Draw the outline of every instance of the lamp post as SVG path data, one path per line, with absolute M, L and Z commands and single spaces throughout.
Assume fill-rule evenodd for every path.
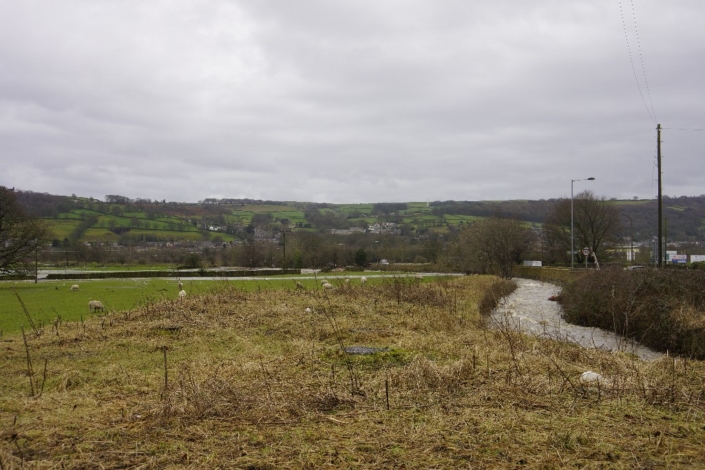
M 292 230 L 280 230 L 283 236 L 283 263 L 282 261 L 283 266 L 282 267 L 284 271 L 285 271 L 287 267 L 286 264 L 286 234 L 292 232 Z
M 574 267 L 574 211 L 573 198 L 574 200 L 573 193 L 573 186 L 574 182 L 581 181 L 593 181 L 596 179 L 593 177 L 588 178 L 584 179 L 571 180 L 571 269 L 575 268 Z
M 38 241 L 35 237 L 35 284 L 39 283 L 38 282 Z
M 622 213 L 621 215 L 628 218 L 630 221 L 630 260 L 632 265 L 634 264 L 634 260 L 633 239 L 633 221 L 631 217 L 627 215 Z

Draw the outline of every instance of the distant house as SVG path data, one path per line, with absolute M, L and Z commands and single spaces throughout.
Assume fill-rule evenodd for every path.
M 398 234 L 401 232 L 398 228 L 398 224 L 390 222 L 380 224 L 376 223 L 368 227 L 368 231 L 371 233 L 380 234 Z

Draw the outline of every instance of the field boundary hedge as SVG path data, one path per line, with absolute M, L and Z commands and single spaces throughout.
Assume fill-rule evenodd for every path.
M 203 270 L 182 272 L 176 271 L 116 271 L 100 272 L 78 273 L 50 273 L 45 278 L 49 280 L 88 279 L 134 278 L 175 277 L 256 277 L 280 275 L 292 275 L 301 273 L 301 269 L 262 269 L 258 270 L 237 270 L 217 271 Z
M 558 267 L 544 267 L 522 266 L 516 266 L 513 271 L 514 277 L 530 279 L 559 284 L 563 285 L 572 281 L 588 273 L 594 271 L 589 269 L 574 269 Z

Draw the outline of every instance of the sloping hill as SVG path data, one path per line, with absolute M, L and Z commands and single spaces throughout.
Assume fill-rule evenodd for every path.
M 557 200 L 463 201 L 351 204 L 329 204 L 283 201 L 261 201 L 246 199 L 209 199 L 200 203 L 161 202 L 141 199 L 134 200 L 120 196 L 106 196 L 106 201 L 74 196 L 62 196 L 18 190 L 18 199 L 32 215 L 45 218 L 51 224 L 57 240 L 86 241 L 117 241 L 129 238 L 142 241 L 197 240 L 218 237 L 224 241 L 242 238 L 261 226 L 273 231 L 291 229 L 310 230 L 347 229 L 353 227 L 365 228 L 376 223 L 395 223 L 400 234 L 421 233 L 428 231 L 444 232 L 453 227 L 459 228 L 480 218 L 494 216 L 513 218 L 537 225 L 541 224 Z M 669 240 L 692 241 L 705 241 L 705 196 L 692 197 L 664 198 L 664 214 Z M 657 204 L 655 200 L 614 201 L 623 217 L 624 237 L 630 236 L 630 217 L 633 223 L 634 240 L 647 241 L 656 235 Z

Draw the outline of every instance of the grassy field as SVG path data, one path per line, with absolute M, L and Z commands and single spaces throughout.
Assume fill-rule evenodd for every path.
M 157 300 L 176 299 L 178 291 L 176 279 L 148 279 L 119 279 L 43 281 L 35 285 L 32 281 L 14 282 L 0 282 L 0 331 L 7 333 L 18 332 L 22 326 L 26 330 L 31 329 L 31 325 L 23 309 L 18 296 L 36 325 L 50 325 L 58 318 L 64 321 L 75 322 L 89 317 L 88 301 L 100 300 L 108 311 L 117 312 L 127 310 L 134 310 Z M 255 280 L 228 280 L 229 284 L 245 291 L 272 289 L 296 289 L 295 280 L 272 277 Z M 223 281 L 199 280 L 183 281 L 184 289 L 190 294 L 204 293 Z M 299 282 L 307 288 L 320 288 L 317 280 L 298 276 Z M 324 277 L 334 285 L 343 285 L 344 274 L 333 275 L 329 274 Z M 79 291 L 70 291 L 70 287 L 75 284 L 79 285 Z M 371 285 L 381 281 L 370 277 Z M 354 275 L 351 279 L 352 283 L 359 282 Z
M 527 337 L 505 328 L 485 329 L 476 306 L 493 279 L 477 276 L 432 283 L 416 283 L 398 279 L 372 286 L 342 286 L 331 292 L 280 289 L 244 291 L 227 283 L 209 294 L 190 295 L 182 302 L 172 299 L 158 300 L 136 309 L 79 322 L 64 322 L 37 336 L 4 335 L 0 360 L 0 463 L 3 468 L 513 468 L 701 468 L 705 464 L 704 363 L 668 357 L 645 363 L 631 356 L 586 349 L 546 339 Z M 586 370 L 598 371 L 606 380 L 591 387 L 580 384 L 579 375 Z M 345 351 L 352 346 L 378 347 L 373 354 L 355 355 Z
M 63 240 L 69 237 L 79 224 L 81 220 L 77 219 L 68 219 L 48 220 L 51 229 L 53 233 L 53 237 L 59 240 Z
M 129 236 L 144 236 L 152 239 L 196 241 L 202 238 L 198 228 L 191 223 L 191 218 L 198 220 L 201 216 L 178 217 L 173 215 L 149 215 L 144 210 L 124 211 L 124 206 L 114 205 L 110 208 L 118 207 L 119 211 L 107 210 L 103 213 L 88 209 L 75 209 L 70 212 L 61 213 L 54 219 L 46 219 L 54 232 L 54 238 L 62 240 L 71 236 L 79 225 L 89 217 L 95 217 L 95 223 L 82 233 L 81 240 L 91 242 L 115 242 L 121 237 L 112 232 L 111 228 L 130 228 Z M 230 212 L 223 219 L 229 224 L 249 225 L 256 214 L 269 214 L 274 221 L 287 220 L 290 225 L 302 225 L 308 223 L 304 212 L 297 205 L 234 205 L 229 208 Z M 411 225 L 415 228 L 430 228 L 436 231 L 446 231 L 446 225 L 458 226 L 479 219 L 479 217 L 460 215 L 434 215 L 431 208 L 420 202 L 407 204 L 408 209 L 399 211 L 403 223 Z M 353 226 L 365 227 L 379 221 L 378 216 L 372 214 L 373 204 L 344 204 L 318 209 L 321 214 L 333 212 L 339 215 L 349 215 L 355 213 L 361 216 L 350 220 Z M 210 236 L 219 236 L 226 241 L 231 241 L 234 237 L 221 232 L 213 231 Z

